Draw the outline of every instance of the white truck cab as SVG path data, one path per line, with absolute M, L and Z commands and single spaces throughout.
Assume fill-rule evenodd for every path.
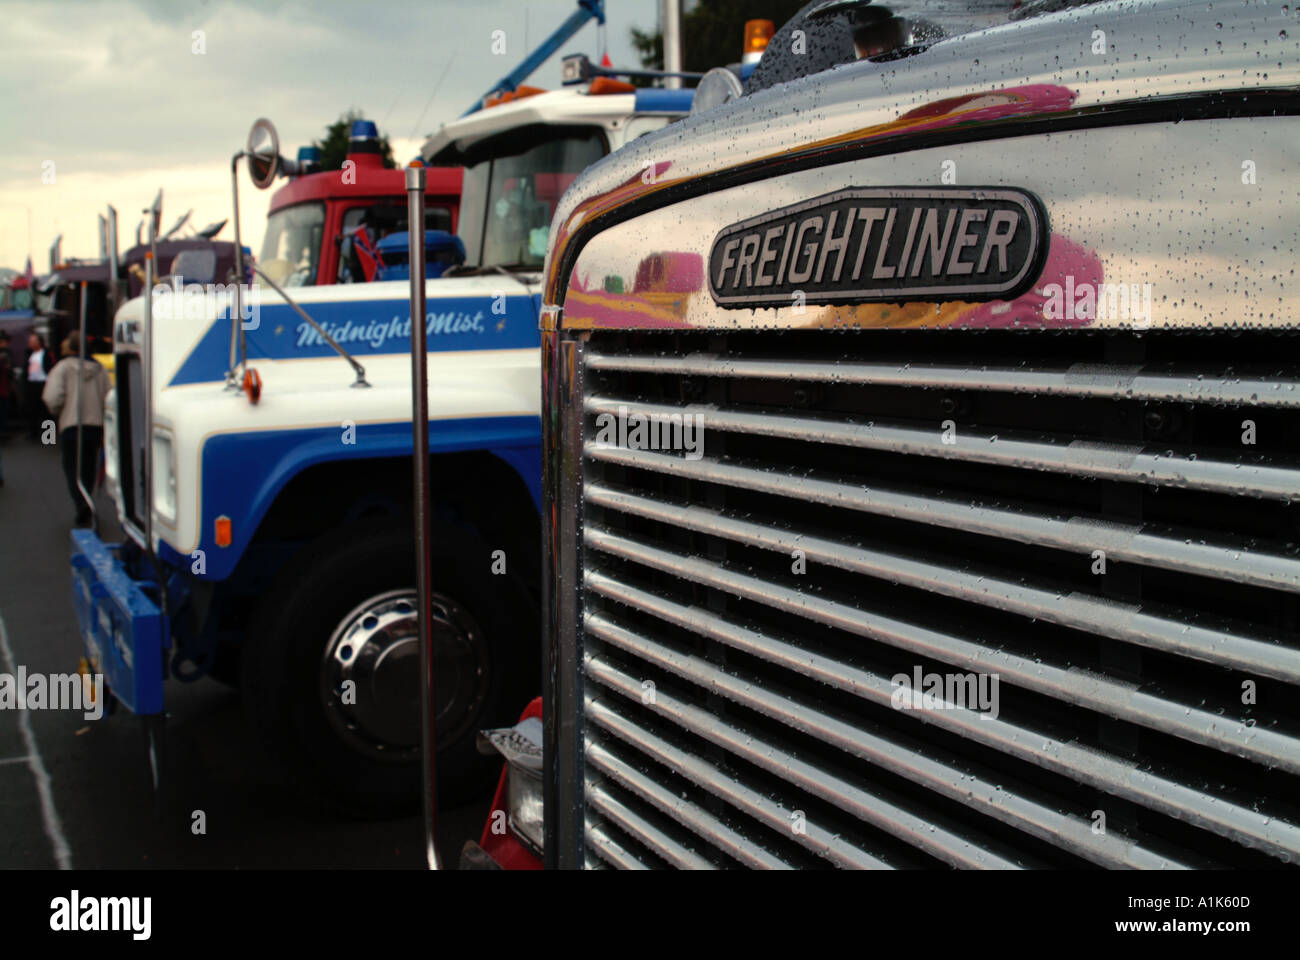
M 380 815 L 415 806 L 420 782 L 418 655 L 411 500 L 412 447 L 409 282 L 394 280 L 313 287 L 163 288 L 124 304 L 114 320 L 115 387 L 107 403 L 107 477 L 127 540 L 109 545 L 88 529 L 72 533 L 74 595 L 91 671 L 103 673 L 118 703 L 135 713 L 159 719 L 165 711 L 164 680 L 210 676 L 241 687 L 256 736 L 308 790 L 352 811 Z M 608 77 L 549 93 L 520 93 L 443 127 L 423 148 L 426 162 L 466 168 L 458 228 L 465 260 L 427 283 L 434 610 L 439 682 L 437 720 L 440 794 L 451 801 L 471 795 L 493 777 L 495 765 L 475 752 L 475 731 L 511 720 L 519 702 L 540 690 L 538 603 L 541 553 L 539 279 L 552 215 L 576 175 L 628 141 L 687 113 L 691 91 L 628 91 Z

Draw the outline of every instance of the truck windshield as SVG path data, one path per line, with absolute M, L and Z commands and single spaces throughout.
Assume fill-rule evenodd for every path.
M 15 289 L 3 286 L 0 290 L 0 310 L 32 310 L 33 303 L 32 293 L 28 288 Z
M 477 148 L 466 164 L 463 183 L 459 233 L 467 251 L 466 267 L 500 266 L 540 270 L 544 259 L 551 219 L 562 194 L 579 173 L 602 157 L 607 149 L 602 131 L 595 127 L 554 127 L 541 125 L 511 132 L 508 137 L 496 137 Z
M 274 281 L 289 286 L 308 286 L 316 283 L 325 218 L 325 205 L 318 203 L 296 205 L 274 212 L 268 217 L 264 242 L 257 265 Z
M 405 234 L 408 229 L 408 212 L 406 203 L 399 201 L 384 201 L 350 208 L 343 215 L 341 232 L 338 241 L 340 249 L 336 279 L 337 283 L 363 282 L 367 277 L 352 237 L 356 227 L 364 225 L 369 232 L 370 242 L 376 243 L 395 233 Z M 450 208 L 439 206 L 426 206 L 425 229 L 452 232 L 453 218 Z

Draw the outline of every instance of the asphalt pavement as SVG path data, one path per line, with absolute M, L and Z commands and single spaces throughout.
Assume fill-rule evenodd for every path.
M 244 724 L 238 692 L 206 678 L 191 684 L 170 680 L 166 687 L 168 776 L 166 803 L 157 811 L 141 721 L 123 710 L 95 722 L 68 710 L 0 710 L 0 868 L 420 868 L 424 865 L 422 821 L 417 817 L 381 822 L 351 821 L 324 807 L 301 800 L 264 764 Z M 55 446 L 43 446 L 22 436 L 0 434 L 0 461 L 5 484 L 0 490 L 0 673 L 75 673 L 81 651 L 68 571 L 69 535 L 74 515 Z M 465 839 L 477 839 L 491 801 L 486 795 L 479 802 L 442 813 L 438 844 L 444 860 L 454 866 Z M 113 505 L 101 491 L 97 499 L 104 539 L 118 536 Z M 195 833 L 196 811 L 202 811 L 205 833 Z

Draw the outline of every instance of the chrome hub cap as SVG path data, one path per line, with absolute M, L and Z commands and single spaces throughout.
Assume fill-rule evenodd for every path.
M 331 634 L 322 659 L 321 695 L 327 716 L 338 734 L 352 747 L 375 758 L 403 762 L 417 758 L 420 750 L 420 674 L 416 591 L 394 590 L 368 599 L 348 613 Z M 431 628 L 434 650 L 436 726 L 439 745 L 450 741 L 475 728 L 477 717 L 486 696 L 490 664 L 480 628 L 465 608 L 446 596 L 433 594 Z

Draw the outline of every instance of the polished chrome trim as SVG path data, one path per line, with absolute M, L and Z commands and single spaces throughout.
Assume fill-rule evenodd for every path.
M 593 635 L 696 686 L 761 713 L 807 735 L 915 783 L 930 791 L 1101 865 L 1113 868 L 1167 868 L 1188 866 L 1117 835 L 1096 835 L 1091 821 L 1050 808 L 1009 786 L 1004 789 L 1001 775 L 985 771 L 927 746 L 923 751 L 833 717 L 808 703 L 768 691 L 759 678 L 724 670 L 700 658 L 677 652 L 594 613 L 588 616 L 587 629 Z M 842 664 L 836 666 L 860 683 L 859 695 L 869 691 L 871 699 L 888 709 L 894 688 L 887 679 Z M 968 710 L 954 710 L 957 726 L 977 726 L 991 719 Z M 1042 737 L 1037 732 L 1007 724 L 1029 739 Z M 738 649 L 752 649 L 732 643 Z
M 1300 828 L 1263 813 L 1258 813 L 1139 768 L 1138 764 L 1088 747 L 1037 736 L 1028 739 L 1004 722 L 982 719 L 972 730 L 957 728 L 953 731 L 1008 754 L 1180 819 L 1206 827 L 1237 842 L 1266 849 L 1289 860 L 1300 855 Z M 865 611 L 731 571 L 705 561 L 650 548 L 589 526 L 585 535 L 588 546 L 704 585 L 714 587 L 836 628 L 898 646 L 910 632 L 922 638 L 929 633 Z M 949 726 L 956 711 L 929 711 L 926 719 L 938 726 Z M 657 694 L 656 703 L 663 703 L 663 694 Z M 587 676 L 593 676 L 589 659 Z
M 548 253 L 544 302 L 561 306 L 578 258 L 587 240 L 613 224 L 700 195 L 778 175 L 879 154 L 1079 128 L 1243 115 L 1281 116 L 1298 110 L 1296 38 L 1279 37 L 1276 8 L 1260 2 L 1210 8 L 1197 0 L 1155 1 L 1095 3 L 948 39 L 905 59 L 881 63 L 864 60 L 751 94 L 632 142 L 580 177 L 556 207 Z M 964 97 L 995 94 L 1011 85 L 1046 85 L 1069 92 L 1069 106 L 1022 104 L 1012 112 L 935 126 L 909 115 L 918 108 Z M 1087 45 L 1062 39 L 1096 29 L 1118 36 L 1170 38 L 1147 58 L 1109 51 L 1098 57 Z M 667 157 L 666 170 L 652 179 L 640 177 Z M 1222 41 L 1235 34 L 1240 43 Z
M 798 548 L 808 559 L 859 574 L 1101 636 L 1300 684 L 1300 650 L 1282 644 L 1282 639 L 1235 625 L 1215 626 L 1199 622 L 1191 613 L 1173 609 L 1149 612 L 1143 607 L 1077 591 L 1065 592 L 1006 579 L 995 574 L 935 564 L 901 554 L 879 551 L 731 517 L 705 507 L 672 505 L 594 485 L 585 492 L 590 502 L 668 524 L 787 554 Z
M 585 782 L 585 801 L 590 809 L 621 829 L 663 858 L 672 866 L 681 869 L 717 869 L 712 862 L 696 853 L 660 828 L 628 807 L 602 786 L 598 780 L 589 776 Z
M 768 360 L 697 353 L 684 356 L 611 354 L 593 351 L 588 354 L 588 368 L 597 370 L 652 373 L 679 376 L 703 376 L 918 388 L 985 391 L 1155 402 L 1227 404 L 1256 407 L 1300 409 L 1300 381 L 1279 376 L 1273 379 L 1226 374 L 1221 370 L 1192 372 L 1164 371 L 1136 365 L 1076 363 L 1061 367 L 984 365 L 974 366 L 856 362 L 837 360 Z
M 1049 659 L 1022 657 L 1001 648 L 874 615 L 871 622 L 878 626 L 872 638 L 927 659 L 934 658 L 981 673 L 998 675 L 1002 681 L 1040 694 L 1256 762 L 1300 773 L 1300 742 L 1291 736 L 1142 691 L 1139 687 L 1092 671 L 1057 665 Z M 585 580 L 589 590 L 650 613 L 669 623 L 706 636 L 858 696 L 871 696 L 887 705 L 894 687 L 882 678 L 844 662 L 733 624 L 698 607 L 685 607 L 639 589 L 600 572 L 588 570 Z
M 689 460 L 667 454 L 589 443 L 586 452 L 588 459 L 637 468 L 684 479 L 718 484 L 887 517 L 1090 555 L 1093 550 L 1104 550 L 1106 557 L 1236 583 L 1300 592 L 1300 558 L 1254 546 L 1207 539 L 1203 533 L 1189 529 L 1149 532 L 1140 525 L 1080 516 L 1050 516 L 1008 504 L 949 499 L 906 488 L 848 484 L 807 474 L 789 474 L 717 460 Z
M 734 859 L 750 867 L 766 869 L 791 869 L 793 865 L 760 847 L 753 838 L 739 832 L 699 805 L 670 791 L 602 744 L 588 739 L 586 746 L 586 758 L 591 769 L 599 771 Z
M 543 332 L 542 407 L 553 414 L 543 418 L 543 570 L 542 599 L 543 645 L 543 713 L 545 865 L 550 868 L 578 869 L 584 863 L 583 756 L 581 601 L 582 446 L 585 420 L 581 415 L 584 377 L 583 342 L 558 332 Z
M 426 314 L 426 298 L 423 233 L 426 172 L 421 165 L 406 169 L 404 181 L 408 199 L 409 315 L 412 320 L 410 336 L 413 446 L 413 512 L 415 540 L 416 594 L 416 624 L 419 662 L 424 832 L 427 865 L 430 870 L 443 869 L 437 845 L 438 808 L 436 794 L 436 658 L 432 633 L 431 514 L 433 509 L 429 471 L 427 344 L 427 329 L 420 319 Z M 320 334 L 325 331 L 254 264 L 253 268 Z M 326 337 L 353 367 L 357 378 L 353 386 L 366 385 L 363 368 L 330 337 Z M 241 350 L 246 367 L 242 315 L 240 316 Z M 244 282 L 241 268 L 235 290 Z
M 1165 456 L 1147 445 L 1078 440 L 1055 444 L 1051 436 L 1032 438 L 958 429 L 952 444 L 945 443 L 938 422 L 930 430 L 887 421 L 855 422 L 783 415 L 775 411 L 749 412 L 722 409 L 714 405 L 665 405 L 604 396 L 589 396 L 584 406 L 588 414 L 637 415 L 653 418 L 692 414 L 702 415 L 707 429 L 832 444 L 890 452 L 1165 486 L 1289 501 L 1300 497 L 1300 466 L 1257 465 L 1245 457 L 1235 460 L 1216 460 L 1187 451 Z
M 691 732 L 839 808 L 858 819 L 954 867 L 1016 869 L 1027 865 L 1010 859 L 959 831 L 917 815 L 880 794 L 812 763 L 777 744 L 727 723 L 717 716 L 678 699 L 659 688 L 649 709 L 678 723 Z M 598 654 L 588 654 L 585 663 L 588 678 L 626 696 L 641 697 L 641 683 Z
M 1055 699 L 1086 706 L 1117 718 L 1272 766 L 1300 773 L 1300 753 L 1295 738 L 1171 700 L 1166 700 L 1104 675 L 1057 665 L 1049 659 L 1018 656 L 994 644 L 982 643 L 806 593 L 718 567 L 697 558 L 669 552 L 589 528 L 590 543 L 627 559 L 735 593 L 830 626 L 847 630 L 923 657 L 932 657 L 982 673 L 997 674 L 1011 683 Z M 641 604 L 666 618 L 672 606 L 638 592 Z M 592 574 L 585 583 L 608 597 L 608 579 Z M 620 585 L 620 592 L 637 591 L 627 585 Z M 831 673 L 817 678 L 831 684 Z
M 627 870 L 648 870 L 652 868 L 640 860 L 619 843 L 599 824 L 588 818 L 584 820 L 584 835 L 587 847 L 613 866 Z M 583 862 L 587 859 L 585 852 Z
M 790 828 L 795 812 L 771 792 L 749 782 L 734 772 L 727 772 L 715 764 L 660 737 L 616 710 L 604 699 L 598 699 L 588 694 L 585 704 L 586 715 L 591 722 L 628 745 L 671 766 L 678 774 L 710 793 L 836 866 L 857 869 L 894 869 L 893 865 L 844 838 L 838 829 L 821 821 L 815 811 L 806 815 L 807 831 L 796 834 Z

